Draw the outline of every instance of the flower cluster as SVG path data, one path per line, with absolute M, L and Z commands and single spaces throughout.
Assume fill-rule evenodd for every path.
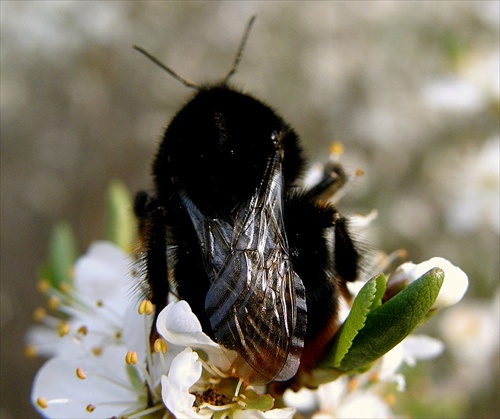
M 76 262 L 71 286 L 57 288 L 43 281 L 40 289 L 49 297 L 49 312 L 40 308 L 35 313 L 39 323 L 27 333 L 28 353 L 51 357 L 39 371 L 33 385 L 32 402 L 41 415 L 48 417 L 173 417 L 291 418 L 298 412 L 316 417 L 391 417 L 390 405 L 396 391 L 404 391 L 405 379 L 398 371 L 403 363 L 414 365 L 416 360 L 437 356 L 444 349 L 439 341 L 425 336 L 409 336 L 362 373 L 341 375 L 337 380 L 319 385 L 316 390 L 303 389 L 297 392 L 288 389 L 278 401 L 266 392 L 266 388 L 255 388 L 237 377 L 230 367 L 236 354 L 220 346 L 203 333 L 200 323 L 185 301 L 173 301 L 157 315 L 156 330 L 159 338 L 151 343 L 151 329 L 154 317 L 154 308 L 148 300 L 138 301 L 131 291 L 136 286 L 136 279 L 131 273 L 129 256 L 110 242 L 97 242 Z M 387 290 L 393 290 L 413 281 L 430 267 L 440 266 L 446 272 L 441 298 L 451 304 L 459 300 L 467 288 L 467 276 L 443 259 L 435 259 L 420 265 L 404 264 L 388 279 Z

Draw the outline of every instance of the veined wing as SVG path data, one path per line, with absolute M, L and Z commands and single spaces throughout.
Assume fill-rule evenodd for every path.
M 241 357 L 235 365 L 238 375 L 252 382 L 267 382 L 273 380 L 286 380 L 294 376 L 298 368 L 305 335 L 307 315 L 304 286 L 293 270 L 288 251 L 288 245 L 285 233 L 282 209 L 283 199 L 281 165 L 278 151 L 268 164 L 264 178 L 257 193 L 240 208 L 232 224 L 220 219 L 207 219 L 185 194 L 182 198 L 197 232 L 209 277 L 212 284 L 206 297 L 205 308 L 217 341 L 226 348 L 236 350 Z

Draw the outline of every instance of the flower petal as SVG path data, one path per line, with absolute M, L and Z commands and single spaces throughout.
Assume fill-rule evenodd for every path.
M 191 310 L 190 306 L 185 300 L 171 303 L 161 311 L 158 317 L 156 326 L 158 331 L 163 338 L 169 342 L 179 346 L 190 347 L 194 349 L 200 349 L 206 353 L 211 364 L 224 371 L 228 370 L 236 357 L 235 353 L 224 349 L 207 336 L 202 330 L 200 322 Z
M 107 348 L 100 357 L 89 357 L 81 359 L 72 359 L 60 357 L 53 358 L 44 364 L 35 377 L 31 397 L 32 403 L 43 416 L 53 418 L 80 418 L 89 416 L 89 406 L 95 407 L 91 417 L 105 418 L 115 416 L 119 417 L 127 413 L 131 409 L 141 406 L 140 397 L 146 397 L 146 394 L 138 394 L 137 389 L 133 388 L 128 379 L 124 357 L 125 351 L 123 347 L 118 348 Z M 85 379 L 78 378 L 75 372 L 79 366 L 86 375 Z M 48 402 L 47 408 L 41 408 L 37 402 L 41 397 Z
M 435 358 L 441 354 L 444 350 L 445 346 L 440 340 L 424 335 L 409 335 L 402 343 L 403 347 L 404 345 L 405 360 L 408 365 L 413 366 L 418 359 L 422 359 L 422 360 Z
M 295 408 L 282 408 L 280 409 L 272 409 L 265 412 L 260 411 L 256 410 L 240 410 L 234 411 L 232 417 L 235 419 L 280 419 L 285 418 L 292 419 L 295 413 Z
M 168 376 L 163 375 L 161 378 L 162 392 L 162 398 L 165 405 L 178 419 L 184 417 L 203 417 L 196 415 L 193 406 L 195 400 L 195 396 L 189 393 L 189 389 L 197 382 L 201 375 L 202 369 L 201 363 L 198 360 L 198 355 L 188 347 L 173 359 Z
M 429 260 L 416 265 L 410 262 L 405 263 L 398 267 L 388 281 L 395 282 L 407 279 L 411 282 L 417 279 L 430 270 L 437 267 L 443 270 L 445 275 L 443 284 L 432 309 L 438 309 L 453 305 L 462 299 L 468 287 L 468 277 L 461 269 L 455 266 L 445 259 L 438 257 L 434 257 Z
M 126 306 L 123 305 L 123 301 L 130 301 L 130 289 L 132 285 L 129 280 L 130 268 L 130 260 L 127 255 L 116 246 L 109 242 L 101 241 L 91 245 L 88 251 L 85 255 L 78 259 L 75 265 L 75 288 L 91 301 L 100 301 L 120 315 L 124 314 Z

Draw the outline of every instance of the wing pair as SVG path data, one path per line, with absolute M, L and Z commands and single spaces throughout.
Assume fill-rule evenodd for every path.
M 181 198 L 195 228 L 201 248 L 205 266 L 211 285 L 205 300 L 205 308 L 218 343 L 229 349 L 237 351 L 239 355 L 235 366 L 238 375 L 252 382 L 265 382 L 291 379 L 298 368 L 306 330 L 307 314 L 305 291 L 302 281 L 293 270 L 289 254 L 283 218 L 283 204 L 284 198 L 280 155 L 278 150 L 268 164 L 262 181 L 256 193 L 239 207 L 230 221 L 220 218 L 212 219 L 203 214 L 185 193 L 181 193 Z

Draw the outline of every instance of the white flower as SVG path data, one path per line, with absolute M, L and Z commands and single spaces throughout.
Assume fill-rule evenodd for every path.
M 44 356 L 58 355 L 71 357 L 84 356 L 90 352 L 99 352 L 107 345 L 120 344 L 122 341 L 126 310 L 133 301 L 131 290 L 133 284 L 130 272 L 131 261 L 123 251 L 109 242 L 95 242 L 86 253 L 75 262 L 73 287 L 64 291 L 45 285 L 45 292 L 49 297 L 49 313 L 55 311 L 55 315 L 49 314 L 43 309 L 36 310 L 41 324 L 33 327 L 28 331 L 26 339 L 31 351 Z
M 409 262 L 402 264 L 390 277 L 388 281 L 388 287 L 397 283 L 407 281 L 408 283 L 414 281 L 433 268 L 439 268 L 443 270 L 444 274 L 444 280 L 441 289 L 432 309 L 438 309 L 454 305 L 462 299 L 468 287 L 468 277 L 461 269 L 455 266 L 445 259 L 438 257 L 434 257 L 427 261 L 421 263 L 417 265 L 413 263 Z
M 450 164 L 443 165 L 437 168 L 436 178 L 439 189 L 435 195 L 441 200 L 442 207 L 446 213 L 445 219 L 450 229 L 455 232 L 464 233 L 474 232 L 480 228 L 500 234 L 500 200 L 499 196 L 500 184 L 500 138 L 497 133 L 483 142 L 480 147 L 469 148 L 458 153 L 450 160 Z
M 31 399 L 34 406 L 44 417 L 57 418 L 105 417 L 142 415 L 158 411 L 166 412 L 160 393 L 161 364 L 158 354 L 150 355 L 149 336 L 152 324 L 152 305 L 148 302 L 134 302 L 130 291 L 133 286 L 129 262 L 126 255 L 111 243 L 100 242 L 91 246 L 88 253 L 76 261 L 74 287 L 63 292 L 52 288 L 46 289 L 49 296 L 58 298 L 57 311 L 60 316 L 65 316 L 64 321 L 52 316 L 46 316 L 42 319 L 43 325 L 33 328 L 28 335 L 28 341 L 35 352 L 54 356 L 38 371 L 33 384 Z
M 430 82 L 424 87 L 423 94 L 424 101 L 431 107 L 435 109 L 454 112 L 477 112 L 483 110 L 491 103 L 498 103 L 500 94 L 500 59 L 498 50 L 492 50 L 491 52 L 479 55 L 478 57 L 470 56 L 463 67 L 455 74 L 449 74 L 449 75 Z
M 494 385 L 497 375 L 498 356 L 500 345 L 500 294 L 498 289 L 492 296 L 491 300 L 470 300 L 447 310 L 439 320 L 439 330 L 450 351 L 460 368 L 455 369 L 455 381 L 461 383 L 457 391 L 461 394 L 469 394 Z
M 164 404 L 177 418 L 210 417 L 216 412 L 231 415 L 235 418 L 292 418 L 295 410 L 290 408 L 272 409 L 273 400 L 269 395 L 261 394 L 234 375 L 232 365 L 238 355 L 234 352 L 226 350 L 210 339 L 203 331 L 199 322 L 186 301 L 171 303 L 158 315 L 157 330 L 168 343 L 170 353 L 175 355 L 166 374 L 162 375 L 162 395 Z
M 317 390 L 302 389 L 297 392 L 287 390 L 284 395 L 284 400 L 287 405 L 295 407 L 305 416 L 316 418 L 361 418 L 391 417 L 392 413 L 389 405 L 392 398 L 391 393 L 394 383 L 397 391 L 405 391 L 405 377 L 397 371 L 405 364 L 414 367 L 417 359 L 429 359 L 440 355 L 445 347 L 439 340 L 422 335 L 408 337 L 386 354 L 367 372 L 349 377 L 343 376 L 332 382 L 318 386 Z
M 44 417 L 55 418 L 82 418 L 92 413 L 92 417 L 107 418 L 114 416 L 120 417 L 145 410 L 147 405 L 147 393 L 142 381 L 138 380 L 135 386 L 128 373 L 124 354 L 128 353 L 125 347 L 117 346 L 108 348 L 99 356 L 89 356 L 77 359 L 59 356 L 53 358 L 44 364 L 35 377 L 31 398 L 33 404 Z
M 380 363 L 376 365 L 371 371 L 372 375 L 376 371 L 379 380 L 388 383 L 395 383 L 397 390 L 401 392 L 405 390 L 405 378 L 398 371 L 404 363 L 411 367 L 415 366 L 417 360 L 425 360 L 434 358 L 440 355 L 444 350 L 444 344 L 440 341 L 434 338 L 424 335 L 410 335 L 384 355 L 381 359 Z
M 103 347 L 101 351 L 88 353 L 82 356 L 77 352 L 73 358 L 67 354 L 55 356 L 44 364 L 35 377 L 32 390 L 31 399 L 34 406 L 44 417 L 55 418 L 80 418 L 92 413 L 92 417 L 130 417 L 139 416 L 158 411 L 166 411 L 161 399 L 160 390 L 161 363 L 158 359 L 158 354 L 154 354 L 155 363 L 146 344 L 149 336 L 151 322 L 146 313 L 139 315 L 137 311 L 137 305 L 133 305 L 133 309 L 127 310 L 123 342 Z
M 325 384 L 319 386 L 317 390 L 302 389 L 296 393 L 288 389 L 284 395 L 284 400 L 286 404 L 297 407 L 305 415 L 316 419 L 323 418 L 385 418 L 392 417 L 392 413 L 386 401 L 378 394 L 380 388 L 373 386 L 373 382 L 368 383 L 368 380 L 364 380 L 364 384 L 360 379 L 352 377 L 342 376 L 335 381 Z

